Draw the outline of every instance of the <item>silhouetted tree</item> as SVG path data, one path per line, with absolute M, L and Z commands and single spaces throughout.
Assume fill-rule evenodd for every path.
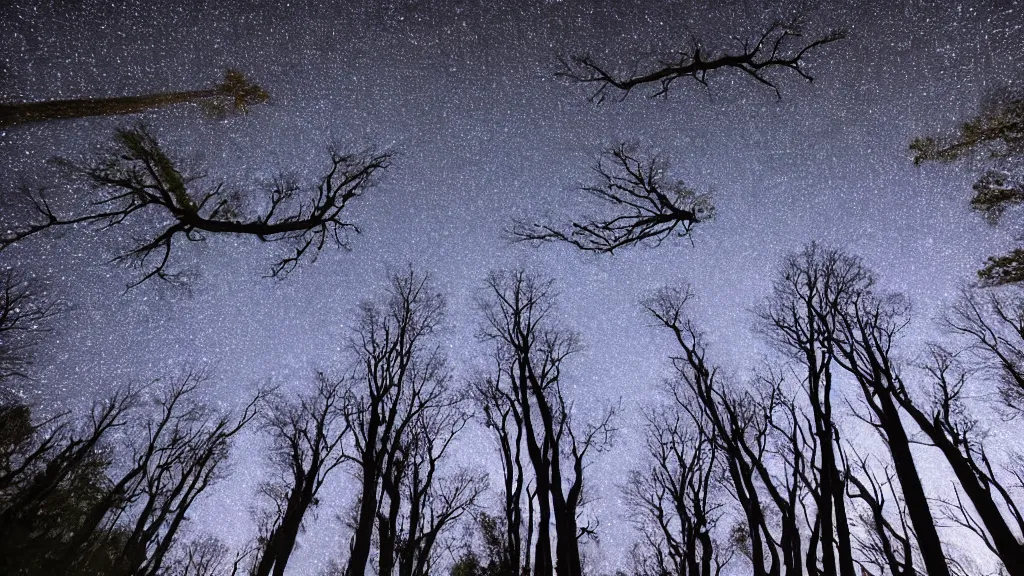
M 612 253 L 619 248 L 637 245 L 657 245 L 671 237 L 688 237 L 694 225 L 711 220 L 714 211 L 709 194 L 700 194 L 689 188 L 680 180 L 670 180 L 667 175 L 667 163 L 658 157 L 645 158 L 634 146 L 620 144 L 605 151 L 595 168 L 596 182 L 582 187 L 584 193 L 600 201 L 606 214 L 574 220 L 567 226 L 519 221 L 514 222 L 510 234 L 515 240 L 544 242 L 549 241 L 565 242 L 585 251 Z
M 862 397 L 870 412 L 869 421 L 879 433 L 890 453 L 895 473 L 900 482 L 908 514 L 922 554 L 925 567 L 929 575 L 946 576 L 949 570 L 931 510 L 911 448 L 909 435 L 901 418 L 896 397 L 902 387 L 902 378 L 892 356 L 895 341 L 908 321 L 909 306 L 906 300 L 897 294 L 877 294 L 874 289 L 875 280 L 873 274 L 863 266 L 860 260 L 841 251 L 811 244 L 796 258 L 802 271 L 834 286 L 831 299 L 818 301 L 812 312 L 822 318 L 833 318 L 835 330 L 829 344 L 837 364 L 854 376 L 862 391 Z
M 524 523 L 523 512 L 524 487 L 528 481 L 524 468 L 522 453 L 524 438 L 524 423 L 511 378 L 501 367 L 509 365 L 498 351 L 494 376 L 484 377 L 474 385 L 474 395 L 486 426 L 497 443 L 502 464 L 502 516 L 500 520 L 483 513 L 477 519 L 486 550 L 485 569 L 493 576 L 518 576 L 521 572 L 530 573 L 529 538 L 524 542 L 522 532 Z M 527 497 L 527 505 L 530 509 L 529 515 L 532 520 L 532 498 Z M 498 526 L 504 527 L 500 538 L 496 531 Z
M 624 489 L 628 504 L 634 512 L 633 521 L 640 530 L 642 541 L 633 552 L 636 576 L 717 576 L 731 555 L 723 553 L 713 534 L 723 504 L 714 500 L 715 477 L 718 473 L 716 462 L 718 447 L 685 413 L 671 409 L 654 411 L 647 419 L 645 467 L 631 471 Z
M 1004 90 L 993 95 L 976 116 L 963 123 L 955 134 L 939 137 L 930 136 L 916 138 L 910 145 L 915 165 L 930 162 L 951 163 L 964 160 L 981 160 L 986 167 L 973 186 L 974 193 L 970 202 L 971 208 L 979 212 L 992 224 L 998 224 L 1005 211 L 1024 202 L 1024 97 L 1020 94 Z M 1024 249 L 1019 248 L 1001 256 L 991 257 L 978 274 L 984 285 L 997 285 L 1015 283 L 1024 280 Z
M 979 368 L 994 376 L 1001 401 L 1012 414 L 1024 414 L 1024 297 L 1015 290 L 1005 289 L 1001 291 L 968 290 L 963 293 L 943 322 L 952 333 L 965 339 L 968 348 L 980 363 Z
M 504 274 L 492 273 L 488 279 L 488 296 L 483 305 L 485 321 L 482 337 L 496 344 L 504 364 L 500 369 L 508 375 L 523 422 L 527 450 L 533 470 L 538 511 L 536 548 L 534 552 L 533 569 L 536 576 L 550 576 L 556 567 L 559 576 L 578 576 L 583 572 L 578 539 L 594 530 L 588 526 L 580 526 L 578 517 L 583 500 L 584 472 L 593 452 L 599 452 L 610 446 L 615 409 L 607 409 L 594 423 L 582 424 L 575 419 L 572 402 L 566 395 L 561 376 L 564 361 L 579 349 L 578 335 L 557 326 L 551 317 L 554 297 L 550 282 L 536 281 L 521 271 Z M 552 565 L 550 523 L 554 520 L 556 542 L 555 557 L 556 564 Z
M 449 543 L 442 540 L 445 535 L 462 516 L 467 513 L 487 486 L 486 477 L 474 474 L 462 468 L 445 474 L 443 466 L 447 450 L 468 419 L 468 415 L 455 405 L 422 413 L 415 424 L 403 449 L 402 461 L 394 470 L 400 470 L 400 494 L 389 494 L 389 513 L 386 520 L 382 517 L 379 524 L 389 526 L 387 533 L 395 535 L 395 564 L 398 576 L 427 576 L 433 572 L 440 552 L 445 550 Z M 385 484 L 390 485 L 395 479 L 390 477 Z
M 176 547 L 174 557 L 169 561 L 164 573 L 170 576 L 237 576 L 244 573 L 243 565 L 256 551 L 253 546 L 247 546 L 237 551 L 232 555 L 229 547 L 216 537 L 205 535 L 200 535 Z
M 63 226 L 94 225 L 101 231 L 137 220 L 150 229 L 148 236 L 115 260 L 139 267 L 145 273 L 133 286 L 153 277 L 171 280 L 176 276 L 167 269 L 175 239 L 200 242 L 209 234 L 226 234 L 253 237 L 265 242 L 288 242 L 294 247 L 271 267 L 270 276 L 284 276 L 305 259 L 313 261 L 328 242 L 348 249 L 348 233 L 358 233 L 358 228 L 346 219 L 346 208 L 376 184 L 380 173 L 390 165 L 391 153 L 366 151 L 351 153 L 331 152 L 328 170 L 310 192 L 303 192 L 299 183 L 280 177 L 263 198 L 244 201 L 239 195 L 227 191 L 223 183 L 210 187 L 200 186 L 201 175 L 183 173 L 144 125 L 116 131 L 114 148 L 89 166 L 77 166 L 67 162 L 60 162 L 95 190 L 95 196 L 75 209 L 58 210 L 42 191 L 27 193 L 40 219 L 34 224 L 18 224 L 0 237 L 0 250 L 46 230 Z M 249 202 L 260 207 L 250 210 L 245 209 Z
M 883 465 L 884 480 L 870 470 L 867 458 L 857 455 L 857 470 L 847 467 L 846 471 L 848 496 L 853 500 L 864 503 L 864 510 L 860 520 L 865 530 L 859 534 L 854 532 L 855 549 L 863 556 L 860 562 L 876 568 L 880 574 L 886 571 L 893 576 L 914 576 L 920 573 L 918 569 L 919 562 L 915 544 L 916 540 L 907 517 L 905 504 L 897 488 L 898 483 L 888 464 Z
M 101 565 L 111 566 L 117 558 L 116 545 L 94 541 L 85 549 L 72 540 L 80 533 L 90 508 L 102 501 L 109 487 L 106 474 L 111 461 L 105 452 L 111 433 L 128 425 L 131 411 L 137 401 L 138 389 L 121 388 L 93 405 L 88 417 L 75 420 L 63 413 L 34 423 L 29 406 L 22 404 L 8 404 L 4 406 L 0 428 L 3 439 L 3 475 L 0 481 L 0 572 L 16 574 L 54 574 L 53 563 L 60 561 L 66 565 L 64 572 L 71 574 L 98 572 Z M 121 532 L 112 532 L 111 538 L 121 538 Z
M 283 575 L 307 512 L 318 505 L 318 493 L 329 475 L 344 461 L 343 443 L 349 431 L 343 415 L 345 390 L 344 381 L 331 379 L 322 373 L 317 373 L 314 390 L 300 394 L 294 399 L 275 397 L 272 410 L 266 415 L 264 425 L 272 440 L 271 462 L 281 477 L 264 485 L 262 491 L 274 505 L 274 510 L 266 520 L 253 572 L 253 576 Z
M 566 61 L 557 75 L 570 81 L 594 87 L 589 99 L 600 103 L 611 93 L 619 93 L 624 100 L 635 87 L 652 87 L 651 97 L 666 96 L 675 82 L 681 79 L 691 79 L 707 88 L 711 77 L 720 72 L 733 71 L 742 73 L 780 94 L 773 72 L 790 70 L 809 81 L 814 80 L 804 67 L 804 59 L 810 52 L 845 38 L 844 32 L 834 31 L 806 41 L 803 36 L 803 27 L 799 19 L 788 22 L 774 22 L 759 35 L 746 40 L 738 39 L 736 48 L 707 49 L 700 40 L 694 39 L 689 47 L 675 48 L 668 55 L 648 64 L 631 64 L 630 69 L 648 68 L 646 72 L 620 73 L 586 55 L 577 55 Z
M 353 433 L 353 452 L 347 457 L 355 464 L 360 486 L 346 575 L 355 576 L 366 574 L 372 545 L 377 542 L 378 574 L 389 575 L 397 568 L 403 576 L 419 575 L 431 567 L 438 538 L 472 505 L 481 487 L 480 479 L 462 471 L 444 476 L 437 468 L 454 436 L 464 427 L 466 417 L 460 407 L 463 399 L 452 387 L 447 362 L 437 338 L 445 310 L 445 299 L 433 289 L 427 276 L 410 271 L 392 276 L 383 302 L 365 302 L 351 343 L 358 361 L 355 375 L 347 392 L 345 418 Z
M 118 542 L 119 556 L 126 572 L 138 576 L 155 576 L 161 573 L 164 562 L 193 504 L 213 484 L 220 479 L 234 438 L 258 415 L 258 411 L 269 391 L 261 388 L 237 415 L 213 410 L 198 398 L 207 377 L 203 372 L 187 372 L 167 384 L 159 385 L 152 398 L 153 410 L 141 412 L 127 442 L 131 457 L 127 465 L 110 479 L 111 484 L 99 501 L 88 510 L 81 527 L 71 540 L 71 546 L 82 546 L 103 537 L 112 530 L 120 531 L 123 541 Z M 66 556 L 55 565 L 55 573 L 63 570 L 73 559 Z
M 733 389 L 722 378 L 717 367 L 707 362 L 705 336 L 684 313 L 692 294 L 688 289 L 663 289 L 644 302 L 644 307 L 664 327 L 672 333 L 682 355 L 672 356 L 677 378 L 672 388 L 674 405 L 698 425 L 697 431 L 707 440 L 715 444 L 725 472 L 725 481 L 743 511 L 743 523 L 735 528 L 732 535 L 733 544 L 751 560 L 754 576 L 798 575 L 802 573 L 802 560 L 800 527 L 804 446 L 793 445 L 806 438 L 799 436 L 795 412 L 783 399 L 785 395 L 777 380 L 766 378 L 761 383 L 768 385 L 760 391 Z M 773 474 L 771 444 L 773 432 L 785 428 L 785 423 L 777 420 L 780 408 L 789 412 L 793 434 L 782 447 L 789 454 L 779 474 Z M 772 524 L 778 518 L 778 529 Z M 809 451 L 813 459 L 813 445 Z
M 58 303 L 45 299 L 39 289 L 12 269 L 0 270 L 0 383 L 16 376 L 24 377 L 27 366 L 31 363 L 32 353 L 40 333 L 49 329 L 49 323 L 59 310 Z M 0 402 L 6 401 L 0 396 Z
M 835 352 L 833 343 L 838 328 L 832 304 L 844 302 L 871 284 L 868 274 L 855 260 L 843 258 L 812 242 L 804 251 L 788 256 L 772 284 L 772 294 L 760 309 L 761 329 L 784 353 L 799 364 L 803 373 L 803 386 L 818 450 L 816 461 L 810 462 L 816 469 L 815 480 L 807 486 L 815 497 L 819 525 L 816 544 L 820 544 L 822 569 L 825 574 L 855 575 L 849 521 L 846 506 L 846 480 L 841 472 L 838 441 L 839 434 L 833 413 L 833 368 Z M 817 556 L 813 548 L 807 551 L 810 556 Z
M 183 103 L 199 104 L 215 115 L 222 115 L 231 112 L 247 112 L 250 106 L 265 103 L 270 97 L 261 87 L 251 82 L 239 71 L 227 70 L 222 82 L 212 89 L 175 92 L 156 93 L 129 97 L 48 101 L 40 102 L 12 103 L 0 103 L 0 128 L 25 123 L 97 116 L 111 116 L 137 113 Z
M 955 511 L 955 520 L 979 536 L 984 543 L 1003 562 L 1005 572 L 1011 576 L 1024 576 L 1024 568 L 1019 561 L 1024 551 L 1024 504 L 1015 493 L 1021 485 L 1021 470 L 1008 470 L 1007 478 L 1003 478 L 984 444 L 984 432 L 964 404 L 964 390 L 969 374 L 961 368 L 949 352 L 939 347 L 933 347 L 927 370 L 934 380 L 930 404 L 922 404 L 914 399 L 901 380 L 894 389 L 894 399 L 913 420 L 929 440 L 942 454 L 954 472 L 957 500 L 950 505 Z M 962 490 L 974 511 L 967 507 L 959 495 Z

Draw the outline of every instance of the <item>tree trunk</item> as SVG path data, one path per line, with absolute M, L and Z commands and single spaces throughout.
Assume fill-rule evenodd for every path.
M 0 104 L 0 128 L 25 123 L 64 119 L 131 114 L 188 102 L 196 103 L 222 95 L 218 89 L 159 93 L 137 96 L 97 99 L 59 100 L 41 102 Z

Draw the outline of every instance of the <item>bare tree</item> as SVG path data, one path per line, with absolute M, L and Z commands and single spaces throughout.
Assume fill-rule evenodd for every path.
M 251 82 L 240 72 L 228 69 L 225 73 L 223 81 L 212 89 L 160 93 L 114 98 L 67 100 L 19 103 L 0 103 L 0 128 L 26 123 L 97 116 L 111 116 L 137 113 L 183 103 L 193 103 L 202 105 L 212 114 L 221 115 L 231 112 L 247 112 L 249 107 L 267 102 L 270 96 L 259 86 Z
M 353 433 L 354 448 L 348 459 L 354 463 L 360 486 L 346 575 L 355 576 L 366 574 L 375 534 L 377 542 L 378 575 L 392 574 L 403 545 L 416 562 L 406 561 L 404 569 L 418 570 L 428 567 L 434 541 L 474 500 L 472 483 L 456 476 L 441 480 L 432 471 L 446 452 L 448 444 L 466 422 L 458 407 L 462 399 L 452 390 L 447 362 L 436 337 L 444 319 L 445 300 L 433 290 L 428 277 L 411 271 L 391 276 L 384 302 L 365 302 L 351 342 L 359 364 L 346 397 L 345 418 Z M 415 526 L 411 525 L 411 514 L 420 514 Z
M 456 403 L 421 414 L 410 433 L 403 449 L 403 461 L 396 468 L 401 470 L 401 496 L 390 496 L 389 510 L 399 510 L 398 514 L 389 515 L 387 522 L 396 537 L 395 555 L 398 576 L 427 576 L 433 572 L 439 556 L 448 544 L 443 538 L 460 518 L 469 511 L 486 488 L 486 478 L 463 469 L 452 472 L 444 472 L 445 456 L 451 443 L 462 430 L 468 420 L 468 415 Z M 402 504 L 396 509 L 395 502 Z
M 834 315 L 836 328 L 832 343 L 837 364 L 854 376 L 862 391 L 862 397 L 870 413 L 867 419 L 879 433 L 889 450 L 895 473 L 900 483 L 907 509 L 928 575 L 947 576 L 950 572 L 936 525 L 911 448 L 909 434 L 901 418 L 899 397 L 904 389 L 902 377 L 895 360 L 893 348 L 898 337 L 909 321 L 909 303 L 900 294 L 877 294 L 874 288 L 875 278 L 858 259 L 835 249 L 816 250 L 814 267 L 833 266 L 832 262 L 861 275 L 858 288 L 845 296 L 822 304 Z
M 956 500 L 946 505 L 954 511 L 954 518 L 959 524 L 977 534 L 988 548 L 1002 561 L 1007 575 L 1016 576 L 1024 575 L 1024 569 L 1018 560 L 1024 552 L 1024 506 L 1014 492 L 1024 485 L 1022 470 L 1010 470 L 1007 478 L 1002 477 L 984 444 L 984 434 L 977 420 L 969 414 L 963 400 L 964 389 L 969 377 L 949 352 L 939 347 L 933 347 L 927 370 L 933 381 L 931 404 L 921 404 L 912 397 L 906 386 L 899 382 L 894 391 L 894 398 L 919 427 L 928 439 L 942 454 L 954 472 Z M 961 490 L 967 498 L 974 512 L 967 507 L 960 496 Z
M 272 411 L 265 417 L 265 428 L 272 439 L 271 461 L 281 478 L 262 487 L 263 493 L 269 497 L 275 508 L 264 528 L 253 572 L 254 576 L 283 575 L 307 512 L 318 505 L 318 493 L 330 474 L 343 462 L 343 442 L 349 433 L 343 414 L 345 389 L 343 380 L 332 379 L 321 373 L 317 373 L 314 389 L 291 400 L 283 397 L 275 397 Z
M 63 214 L 42 191 L 26 193 L 39 218 L 37 223 L 17 226 L 0 236 L 0 250 L 47 230 L 64 226 L 93 225 L 104 231 L 133 221 L 149 229 L 147 236 L 114 260 L 139 267 L 143 274 L 132 286 L 154 277 L 172 281 L 176 275 L 167 269 L 175 240 L 202 241 L 209 234 L 223 234 L 253 237 L 265 242 L 287 242 L 293 247 L 271 267 L 270 276 L 284 276 L 305 259 L 313 261 L 326 244 L 349 248 L 349 233 L 359 233 L 356 225 L 348 221 L 346 208 L 376 184 L 380 174 L 390 165 L 391 153 L 367 151 L 351 153 L 331 152 L 328 170 L 310 192 L 303 192 L 299 183 L 280 177 L 261 200 L 252 199 L 260 208 L 247 211 L 239 195 L 228 191 L 223 183 L 201 187 L 202 175 L 183 173 L 144 125 L 116 131 L 114 148 L 87 167 L 60 162 L 93 188 L 96 194 L 88 202 Z
M 503 540 L 488 545 L 491 561 L 497 564 L 490 568 L 496 573 L 511 576 L 530 571 L 529 537 L 524 541 L 522 531 L 524 525 L 523 510 L 524 487 L 528 481 L 523 461 L 524 423 L 511 378 L 501 367 L 508 364 L 502 360 L 500 350 L 495 359 L 494 376 L 483 377 L 474 386 L 474 397 L 483 415 L 483 422 L 497 442 L 502 464 L 502 477 L 503 517 L 500 524 L 504 529 Z M 494 531 L 500 522 L 486 515 L 482 515 L 480 521 L 485 540 L 489 537 L 488 530 Z M 527 497 L 527 503 L 532 521 L 532 498 Z
M 886 570 L 893 576 L 915 576 L 919 573 L 915 538 L 907 517 L 906 506 L 898 492 L 896 477 L 887 463 L 883 465 L 883 480 L 870 470 L 868 459 L 854 452 L 857 460 L 855 469 L 847 465 L 846 474 L 848 479 L 847 490 L 850 498 L 863 503 L 865 509 L 859 521 L 866 530 L 859 535 L 854 534 L 855 549 L 863 556 L 862 562 L 875 568 L 881 573 Z
M 697 193 L 679 180 L 671 180 L 666 173 L 668 169 L 667 163 L 657 156 L 645 158 L 633 145 L 620 144 L 605 151 L 595 167 L 596 181 L 582 187 L 582 191 L 602 204 L 606 214 L 574 220 L 567 226 L 519 221 L 514 222 L 510 234 L 515 240 L 540 242 L 551 241 L 565 242 L 585 251 L 612 253 L 617 249 L 637 245 L 657 245 L 671 237 L 688 237 L 695 225 L 712 219 L 714 211 L 710 195 Z
M 54 301 L 44 299 L 39 289 L 12 269 L 0 270 L 0 383 L 14 377 L 26 377 L 25 370 L 31 362 L 33 350 L 37 342 L 38 334 L 49 329 L 48 324 L 59 311 L 59 305 Z M 0 397 L 0 402 L 7 402 L 4 398 Z
M 833 344 L 838 328 L 834 309 L 870 286 L 872 279 L 856 260 L 813 243 L 799 253 L 788 256 L 772 284 L 772 294 L 759 311 L 761 330 L 788 356 L 799 364 L 803 373 L 804 396 L 810 409 L 818 456 L 811 464 L 817 468 L 815 481 L 807 484 L 816 500 L 823 573 L 856 576 L 846 502 L 846 480 L 841 471 L 839 433 L 833 412 L 833 370 L 836 351 Z
M 141 419 L 129 440 L 132 458 L 122 474 L 111 479 L 112 486 L 101 501 L 90 510 L 82 527 L 72 542 L 80 546 L 92 540 L 118 534 L 121 561 L 128 572 L 137 576 L 155 576 L 161 572 L 165 560 L 195 501 L 213 484 L 222 477 L 233 439 L 255 418 L 270 390 L 259 389 L 239 413 L 233 414 L 213 410 L 196 398 L 207 380 L 204 372 L 187 372 L 166 385 L 160 386 L 152 399 L 156 410 L 140 415 Z
M 804 67 L 806 55 L 817 49 L 845 38 L 844 32 L 834 31 L 805 41 L 801 23 L 797 20 L 788 22 L 775 22 L 754 38 L 744 40 L 738 39 L 736 48 L 706 49 L 699 40 L 694 39 L 689 47 L 679 48 L 649 64 L 633 64 L 632 69 L 647 68 L 644 72 L 620 73 L 586 55 L 577 55 L 566 61 L 557 76 L 593 88 L 590 101 L 601 102 L 611 93 L 619 93 L 624 100 L 634 88 L 652 87 L 651 97 L 666 96 L 677 80 L 690 79 L 705 87 L 709 86 L 710 78 L 720 72 L 733 71 L 745 74 L 757 82 L 772 89 L 778 96 L 780 92 L 773 72 L 790 70 L 808 81 L 814 80 Z
M 677 377 L 672 389 L 675 406 L 690 417 L 703 437 L 716 445 L 725 471 L 726 482 L 743 511 L 743 523 L 733 534 L 734 544 L 743 549 L 751 562 L 755 576 L 800 575 L 803 567 L 800 527 L 806 451 L 814 458 L 815 444 L 801 445 L 810 439 L 802 435 L 793 405 L 784 401 L 785 392 L 776 378 L 762 378 L 762 390 L 731 390 L 721 377 L 718 368 L 707 362 L 704 335 L 684 313 L 692 294 L 688 289 L 663 289 L 644 302 L 644 307 L 664 327 L 672 333 L 682 355 L 672 357 Z M 790 429 L 779 450 L 772 445 L 776 432 Z M 780 459 L 783 465 L 776 473 L 770 463 Z M 780 416 L 780 409 L 789 416 L 788 425 Z M 778 528 L 773 523 L 773 518 L 778 518 Z
M 1024 298 L 1016 290 L 996 291 L 965 290 L 943 323 L 953 334 L 965 338 L 969 349 L 981 364 L 977 367 L 995 379 L 1002 402 L 1012 414 L 1024 414 Z
M 633 518 L 643 538 L 634 554 L 639 563 L 639 573 L 645 576 L 717 576 L 732 555 L 724 552 L 713 533 L 721 515 L 722 504 L 713 500 L 716 483 L 718 446 L 700 430 L 703 423 L 694 424 L 686 414 L 675 410 L 659 410 L 647 418 L 646 446 L 647 450 L 646 467 L 631 471 L 623 490 L 630 506 L 637 514 Z
M 563 362 L 579 349 L 578 336 L 558 327 L 551 317 L 554 296 L 550 282 L 536 281 L 521 271 L 509 273 L 492 273 L 488 279 L 488 297 L 482 304 L 485 320 L 482 338 L 494 343 L 503 362 L 502 371 L 508 375 L 523 422 L 527 450 L 533 470 L 538 507 L 537 538 L 533 564 L 536 576 L 550 576 L 555 568 L 551 555 L 550 521 L 554 519 L 556 542 L 555 556 L 558 576 L 578 576 L 583 572 L 578 540 L 593 529 L 580 525 L 578 517 L 583 501 L 584 473 L 592 454 L 610 446 L 615 410 L 609 408 L 593 423 L 581 423 L 575 420 L 572 401 L 567 397 L 561 378 Z
M 19 529 L 19 523 L 28 523 L 44 501 L 70 476 L 87 461 L 94 458 L 112 431 L 122 428 L 128 424 L 130 412 L 138 399 L 139 389 L 125 386 L 117 390 L 108 397 L 94 404 L 88 418 L 77 426 L 57 420 L 53 428 L 31 426 L 27 411 L 19 411 L 21 422 L 16 425 L 11 412 L 12 437 L 15 432 L 18 439 L 28 439 L 25 428 L 32 432 L 42 431 L 47 435 L 26 453 L 8 456 L 3 486 L 10 491 L 0 515 L 0 541 L 9 536 L 8 532 Z

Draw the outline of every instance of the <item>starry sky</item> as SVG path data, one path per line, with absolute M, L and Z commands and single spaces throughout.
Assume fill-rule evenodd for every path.
M 174 262 L 196 275 L 187 292 L 150 283 L 124 294 L 136 272 L 107 264 L 129 238 L 72 229 L 32 239 L 2 254 L 0 264 L 26 270 L 69 305 L 38 357 L 32 395 L 49 407 L 85 404 L 119 381 L 151 379 L 193 364 L 209 365 L 216 375 L 210 401 L 232 405 L 266 379 L 286 387 L 307 384 L 314 369 L 344 364 L 343 344 L 360 301 L 381 293 L 387 271 L 410 265 L 430 273 L 449 300 L 448 352 L 458 378 L 469 378 L 488 351 L 473 338 L 482 318 L 474 307 L 488 270 L 519 266 L 556 279 L 562 320 L 580 332 L 586 347 L 567 375 L 585 410 L 616 401 L 624 406 L 618 446 L 594 465 L 596 512 L 601 518 L 602 544 L 593 562 L 614 569 L 632 537 L 616 488 L 635 459 L 641 412 L 668 369 L 666 344 L 642 313 L 637 301 L 660 285 L 689 283 L 698 297 L 692 313 L 710 334 L 714 359 L 739 375 L 748 372 L 767 347 L 752 331 L 752 308 L 764 298 L 781 257 L 814 239 L 833 243 L 863 257 L 887 288 L 907 292 L 917 311 L 910 341 L 922 341 L 933 332 L 933 321 L 986 256 L 1013 244 L 1013 232 L 988 226 L 966 207 L 972 167 L 913 167 L 907 145 L 914 136 L 950 130 L 994 89 L 1023 82 L 1024 2 L 845 1 L 789 3 L 732 0 L 709 7 L 700 2 L 404 1 L 288 2 L 15 2 L 0 5 L 0 101 L 99 97 L 202 88 L 217 83 L 225 68 L 240 69 L 270 92 L 271 100 L 245 116 L 214 121 L 188 105 L 145 114 L 145 120 L 173 155 L 242 191 L 256 189 L 282 170 L 310 182 L 325 168 L 327 146 L 385 148 L 397 154 L 382 182 L 352 212 L 363 231 L 350 252 L 329 250 L 282 281 L 263 278 L 276 253 L 247 239 L 221 238 L 182 246 Z M 514 218 L 571 212 L 580 197 L 574 194 L 602 149 L 619 141 L 635 141 L 669 159 L 672 175 L 714 195 L 717 217 L 688 240 L 608 255 L 581 254 L 567 247 L 510 245 L 502 234 Z M 649 99 L 639 90 L 623 101 L 589 102 L 587 90 L 554 78 L 559 56 L 585 53 L 623 67 L 699 37 L 709 47 L 752 35 L 771 21 L 803 12 L 809 36 L 845 28 L 849 37 L 808 56 L 811 84 L 790 73 L 777 75 L 782 96 L 729 72 L 714 78 L 709 89 L 681 81 L 667 98 Z M 0 133 L 0 195 L 13 195 L 19 185 L 50 188 L 55 195 L 76 193 L 45 159 L 92 157 L 129 118 L 97 118 L 13 127 Z M 233 476 L 216 488 L 194 517 L 193 529 L 215 531 L 239 543 L 251 528 L 247 506 L 260 476 L 258 437 L 239 443 Z M 345 541 L 333 518 L 350 494 L 344 476 L 334 486 L 294 558 L 296 573 L 315 573 L 325 554 Z M 459 458 L 484 469 L 495 464 L 480 427 L 471 427 Z

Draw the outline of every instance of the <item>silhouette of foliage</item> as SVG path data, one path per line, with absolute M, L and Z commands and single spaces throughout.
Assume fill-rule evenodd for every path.
M 931 162 L 950 163 L 968 160 L 978 160 L 986 168 L 973 185 L 974 193 L 970 201 L 971 208 L 981 213 L 990 224 L 998 224 L 1007 210 L 1024 203 L 1024 98 L 1018 93 L 1003 91 L 993 95 L 976 116 L 963 123 L 955 133 L 941 137 L 929 136 L 915 138 L 910 145 L 915 165 Z M 1004 255 L 992 256 L 978 274 L 983 285 L 994 286 L 1024 281 L 1024 249 L 1017 248 Z

